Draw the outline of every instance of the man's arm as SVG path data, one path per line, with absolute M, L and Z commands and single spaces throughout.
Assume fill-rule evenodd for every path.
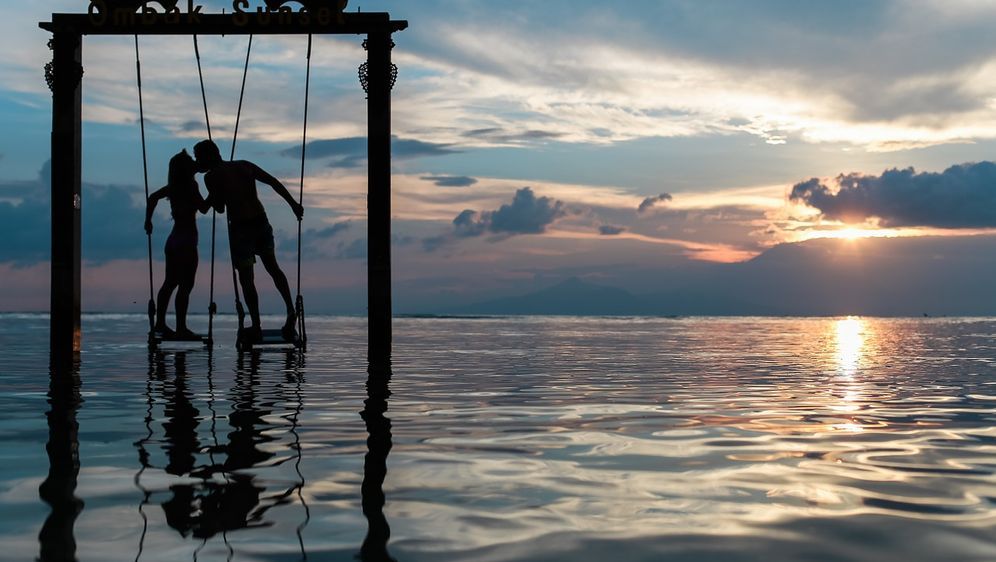
M 279 195 L 288 203 L 299 220 L 302 219 L 304 210 L 303 206 L 297 202 L 281 182 L 256 165 L 250 162 L 248 163 L 252 170 L 254 179 L 271 186 L 278 195 Z
M 164 186 L 151 194 L 148 199 L 147 202 L 146 214 L 144 227 L 147 234 L 151 234 L 153 229 L 152 221 L 152 217 L 159 201 L 160 200 L 168 195 L 169 186 Z
M 210 192 L 207 200 L 202 195 L 198 186 L 195 190 L 196 194 L 195 199 L 195 205 L 198 211 L 202 214 L 206 214 L 211 207 L 210 198 Z

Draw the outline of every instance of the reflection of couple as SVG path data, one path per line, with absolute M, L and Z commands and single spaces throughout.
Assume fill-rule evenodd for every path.
M 156 495 L 166 491 L 142 487 L 142 475 L 146 470 L 156 468 L 152 461 L 156 451 L 148 445 L 159 445 L 165 456 L 164 472 L 178 478 L 169 484 L 169 497 L 160 503 L 166 524 L 183 535 L 205 540 L 237 530 L 272 526 L 265 516 L 270 509 L 289 504 L 295 492 L 307 511 L 299 491 L 305 484 L 298 468 L 299 482 L 274 490 L 268 481 L 256 474 L 255 469 L 278 466 L 289 461 L 300 462 L 301 448 L 293 445 L 278 447 L 280 434 L 276 420 L 290 421 L 289 433 L 298 441 L 297 427 L 301 409 L 302 361 L 297 353 L 288 352 L 281 371 L 285 373 L 284 384 L 275 384 L 260 376 L 261 358 L 259 352 L 239 355 L 233 388 L 224 401 L 229 403 L 227 442 L 218 443 L 212 361 L 209 356 L 206 377 L 208 414 L 197 408 L 202 396 L 188 385 L 194 377 L 187 369 L 187 353 L 173 353 L 172 377 L 164 352 L 149 353 L 149 382 L 146 388 L 149 411 L 146 420 L 148 435 L 135 443 L 142 467 L 134 480 L 145 496 L 138 510 L 145 517 L 143 509 Z M 161 439 L 153 437 L 153 403 L 162 404 Z M 288 415 L 274 416 L 275 407 L 297 406 Z M 287 456 L 277 452 L 286 448 L 293 455 Z M 139 548 L 145 544 L 144 529 Z M 262 400 L 264 393 L 275 400 Z M 210 438 L 204 439 L 204 431 L 209 431 Z
M 303 215 L 303 208 L 291 195 L 281 182 L 251 162 L 245 161 L 223 161 L 216 143 L 207 139 L 194 146 L 196 161 L 184 150 L 170 159 L 167 185 L 153 193 L 148 199 L 145 226 L 146 232 L 152 232 L 152 216 L 159 199 L 169 198 L 174 224 L 165 246 L 166 276 L 157 298 L 155 331 L 170 335 L 172 331 L 166 326 L 165 317 L 170 297 L 175 289 L 176 335 L 183 337 L 194 337 L 186 325 L 186 313 L 198 263 L 196 212 L 206 213 L 212 206 L 217 212 L 228 212 L 230 247 L 233 264 L 238 272 L 244 298 L 249 310 L 252 324 L 248 333 L 249 339 L 259 339 L 260 325 L 258 298 L 254 282 L 253 266 L 258 255 L 286 305 L 287 317 L 283 330 L 285 339 L 293 339 L 296 316 L 287 279 L 276 261 L 273 232 L 257 193 L 256 181 L 267 184 L 290 205 L 299 221 Z M 206 200 L 201 196 L 195 176 L 197 172 L 205 173 L 204 182 L 209 194 Z

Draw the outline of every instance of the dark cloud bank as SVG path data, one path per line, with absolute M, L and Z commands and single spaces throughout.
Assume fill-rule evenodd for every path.
M 100 263 L 115 259 L 145 258 L 146 254 L 145 235 L 143 230 L 144 210 L 136 204 L 135 196 L 142 194 L 142 188 L 84 183 L 82 205 L 82 251 L 85 260 L 91 263 Z M 22 266 L 48 261 L 51 249 L 50 192 L 50 166 L 47 161 L 35 180 L 0 182 L 0 245 L 0 261 Z M 157 233 L 164 239 L 169 227 L 159 223 Z
M 996 162 L 982 162 L 953 166 L 939 173 L 918 173 L 912 168 L 887 170 L 879 176 L 853 174 L 839 175 L 836 181 L 840 188 L 836 192 L 816 178 L 796 184 L 791 191 L 790 199 L 818 209 L 825 218 L 847 222 L 859 222 L 876 217 L 882 227 L 904 227 L 977 228 L 996 227 Z
M 353 168 L 365 166 L 367 158 L 367 137 L 348 137 L 346 138 L 315 140 L 307 143 L 305 155 L 307 159 L 329 159 L 329 167 L 342 168 Z M 392 154 L 395 158 L 406 159 L 454 154 L 460 151 L 447 144 L 431 143 L 417 140 L 400 138 L 392 136 Z M 301 145 L 297 145 L 281 151 L 280 156 L 299 159 L 301 155 Z

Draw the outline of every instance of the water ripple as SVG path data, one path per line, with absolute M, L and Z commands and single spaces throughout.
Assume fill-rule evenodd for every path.
M 467 560 L 541 560 L 562 559 L 883 560 L 996 560 L 996 321 L 973 319 L 620 319 L 604 318 L 398 319 L 391 383 L 368 380 L 362 319 L 311 318 L 312 346 L 305 358 L 279 351 L 239 356 L 225 342 L 212 354 L 195 351 L 149 355 L 134 335 L 143 330 L 140 316 L 88 316 L 80 383 L 68 410 L 79 429 L 67 442 L 52 441 L 63 429 L 45 412 L 58 407 L 44 362 L 44 317 L 0 315 L 3 385 L 0 391 L 0 502 L 4 515 L 0 535 L 12 560 L 38 557 L 40 529 L 68 523 L 80 560 L 196 559 L 275 560 L 330 559 Z M 57 496 L 37 494 L 52 479 L 45 442 L 79 451 L 70 497 L 84 502 L 78 516 L 55 520 Z M 227 334 L 233 319 L 221 317 L 218 330 Z

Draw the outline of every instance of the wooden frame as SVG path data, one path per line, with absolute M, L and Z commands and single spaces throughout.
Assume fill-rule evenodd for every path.
M 368 96 L 368 350 L 370 360 L 390 358 L 392 337 L 391 249 L 391 92 L 397 69 L 391 62 L 392 34 L 407 28 L 407 20 L 391 20 L 388 13 L 346 13 L 344 1 L 296 0 L 307 8 L 295 12 L 284 6 L 271 11 L 262 7 L 250 11 L 247 0 L 233 1 L 234 14 L 204 14 L 189 0 L 186 13 L 166 5 L 167 14 L 142 7 L 107 9 L 112 0 L 92 0 L 88 14 L 53 14 L 51 21 L 38 24 L 52 34 L 53 61 L 46 67 L 46 77 L 53 94 L 51 209 L 52 225 L 50 350 L 54 359 L 67 358 L 81 350 L 81 216 L 84 199 L 81 192 L 82 112 L 82 40 L 84 35 L 178 35 L 347 34 L 366 35 L 367 60 L 360 73 Z M 267 6 L 285 3 L 266 0 Z

